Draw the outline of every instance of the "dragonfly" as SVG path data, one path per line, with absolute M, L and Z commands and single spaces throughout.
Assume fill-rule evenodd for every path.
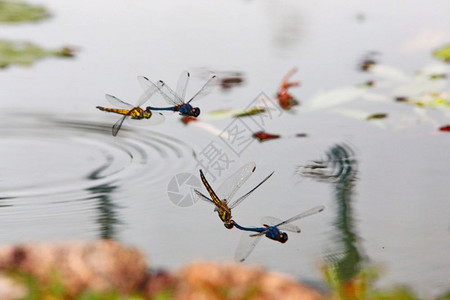
M 129 117 L 136 120 L 145 119 L 150 119 L 151 122 L 147 122 L 147 124 L 156 124 L 160 123 L 164 121 L 164 116 L 159 113 L 154 113 L 147 109 L 143 110 L 140 106 L 144 104 L 158 89 L 156 85 L 152 83 L 153 87 L 148 89 L 143 93 L 134 106 L 121 100 L 114 96 L 107 94 L 106 93 L 105 97 L 112 105 L 120 108 L 111 108 L 99 106 L 95 107 L 102 111 L 110 112 L 118 114 L 123 115 L 112 127 L 112 135 L 116 136 L 126 118 Z
M 215 75 L 210 78 L 196 94 L 187 101 L 185 101 L 186 97 L 186 90 L 190 77 L 189 72 L 183 71 L 180 75 L 175 93 L 166 83 L 160 80 L 157 84 L 158 90 L 167 103 L 171 105 L 170 107 L 156 107 L 148 106 L 147 110 L 161 110 L 179 112 L 180 115 L 197 117 L 200 113 L 200 108 L 194 107 L 190 104 L 194 99 L 197 99 L 209 93 L 212 88 L 215 84 L 216 79 Z M 141 76 L 137 78 L 144 90 L 153 89 L 154 84 L 144 76 Z
M 242 235 L 236 251 L 235 259 L 240 262 L 244 261 L 251 253 L 263 235 L 270 239 L 283 243 L 287 242 L 288 238 L 286 231 L 300 233 L 301 229 L 297 226 L 291 223 L 303 218 L 323 211 L 325 207 L 323 206 L 317 206 L 315 207 L 303 212 L 284 221 L 274 217 L 265 217 L 260 220 L 264 227 L 245 227 L 240 225 L 233 220 L 230 221 L 236 228 L 246 232 Z
M 216 191 L 213 190 L 204 175 L 202 170 L 199 170 L 201 179 L 211 198 L 204 195 L 199 190 L 194 190 L 198 197 L 202 200 L 215 205 L 215 210 L 224 224 L 225 227 L 229 229 L 233 228 L 232 216 L 231 211 L 234 208 L 244 200 L 268 179 L 272 176 L 273 172 L 247 193 L 232 202 L 233 197 L 238 190 L 254 172 L 256 168 L 256 164 L 254 162 L 250 162 L 242 167 L 222 183 Z

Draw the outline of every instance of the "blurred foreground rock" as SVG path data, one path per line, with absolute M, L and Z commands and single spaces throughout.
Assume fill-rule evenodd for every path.
M 101 240 L 101 241 L 81 242 L 39 243 L 19 245 L 0 248 L 0 271 L 12 270 L 31 275 L 43 283 L 48 283 L 57 276 L 65 288 L 66 292 L 70 295 L 74 295 L 87 288 L 97 291 L 104 291 L 114 289 L 124 293 L 128 293 L 141 288 L 147 279 L 147 263 L 145 257 L 138 250 L 125 247 L 114 241 Z
M 0 300 L 23 298 L 27 291 L 25 287 L 8 277 L 13 272 L 21 274 L 30 274 L 43 285 L 48 285 L 57 278 L 64 288 L 65 297 L 75 297 L 85 290 L 90 290 L 96 292 L 115 291 L 122 295 L 142 295 L 142 299 L 155 297 L 165 292 L 172 299 L 305 299 L 309 300 L 322 299 L 319 293 L 306 287 L 279 273 L 268 272 L 260 268 L 243 266 L 233 263 L 224 263 L 202 262 L 194 263 L 177 272 L 171 273 L 167 272 L 153 273 L 149 270 L 146 260 L 143 254 L 134 248 L 126 247 L 117 242 L 104 240 L 98 241 L 51 243 L 37 243 L 0 247 Z
M 261 268 L 244 266 L 233 263 L 224 263 L 201 262 L 192 264 L 181 270 L 177 275 L 178 279 L 177 294 L 180 299 L 256 299 L 282 299 L 311 300 L 322 299 L 319 293 L 296 282 L 280 273 L 268 272 Z

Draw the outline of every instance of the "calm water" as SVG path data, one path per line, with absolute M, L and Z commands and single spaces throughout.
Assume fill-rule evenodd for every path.
M 302 235 L 292 235 L 285 245 L 263 239 L 246 262 L 286 272 L 298 278 L 316 282 L 321 278 L 317 266 L 331 255 L 356 247 L 358 255 L 384 266 L 384 272 L 380 284 L 404 283 L 413 287 L 424 297 L 431 297 L 450 288 L 449 190 L 450 136 L 436 129 L 450 122 L 450 107 L 419 109 L 412 105 L 386 100 L 398 95 L 401 84 L 418 87 L 413 75 L 432 63 L 449 75 L 449 68 L 431 57 L 431 50 L 450 42 L 450 3 L 445 0 L 396 3 L 394 10 L 390 1 L 365 2 L 355 1 L 301 3 L 297 1 L 217 1 L 212 5 L 205 1 L 177 1 L 169 4 L 164 1 L 43 1 L 36 2 L 46 5 L 55 17 L 37 24 L 1 27 L 0 38 L 31 40 L 47 47 L 74 45 L 80 50 L 74 60 L 52 59 L 41 61 L 29 68 L 13 67 L 0 72 L 0 107 L 3 113 L 0 122 L 0 240 L 3 244 L 20 241 L 109 237 L 137 246 L 147 253 L 152 265 L 159 267 L 177 267 L 196 259 L 228 260 L 233 257 L 241 233 L 226 230 L 208 204 L 176 205 L 168 198 L 168 184 L 178 173 L 198 174 L 199 164 L 211 142 L 230 158 L 230 163 L 212 184 L 216 185 L 246 162 L 256 161 L 257 169 L 240 193 L 246 191 L 274 170 L 276 174 L 233 212 L 235 218 L 246 225 L 257 225 L 261 216 L 270 215 L 285 218 L 317 205 L 327 206 L 323 213 L 298 222 Z M 197 124 L 182 125 L 177 115 L 167 114 L 165 123 L 154 126 L 135 126 L 126 122 L 116 138 L 111 136 L 111 127 L 118 117 L 96 111 L 95 105 L 108 105 L 103 95 L 107 92 L 133 104 L 142 91 L 135 76 L 144 75 L 155 81 L 161 78 L 174 87 L 181 70 L 190 70 L 192 75 L 187 94 L 192 95 L 210 75 L 206 70 L 235 71 L 244 73 L 244 84 L 228 91 L 218 89 L 198 103 L 205 119 Z M 268 132 L 282 134 L 285 138 L 264 143 L 252 142 L 234 152 L 219 134 L 234 124 L 231 118 L 205 118 L 212 110 L 224 108 L 241 109 L 248 106 L 262 92 L 272 97 L 285 73 L 295 66 L 300 70 L 292 77 L 303 85 L 290 91 L 303 103 L 293 112 L 276 114 L 262 126 Z M 324 180 L 302 177 L 295 171 L 315 160 L 325 160 L 335 145 L 345 145 L 351 154 L 353 172 L 350 181 Z M 357 65 L 372 51 L 379 53 L 375 57 L 384 67 L 378 73 L 387 84 L 368 93 L 357 92 L 354 101 L 348 101 L 357 84 L 378 77 L 358 71 Z M 382 71 L 393 67 L 411 76 L 398 83 Z M 361 118 L 374 113 L 388 113 L 388 119 L 368 122 Z M 444 79 L 429 89 L 449 92 L 448 80 Z M 350 245 L 342 244 L 346 231 L 357 240 Z M 329 105 L 316 106 L 319 95 L 326 96 Z M 293 138 L 299 132 L 307 132 L 308 138 Z M 340 227 L 343 217 L 351 221 L 347 227 Z M 345 198 L 348 211 L 342 209 Z

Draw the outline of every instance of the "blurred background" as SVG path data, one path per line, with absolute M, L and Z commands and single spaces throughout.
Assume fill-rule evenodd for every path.
M 447 186 L 450 173 L 449 135 L 450 113 L 448 46 L 450 42 L 450 2 L 445 0 L 396 2 L 388 1 L 296 1 L 292 0 L 188 1 L 37 1 L 27 1 L 34 9 L 30 18 L 7 18 L 16 8 L 7 6 L 18 2 L 0 1 L 0 229 L 0 243 L 42 240 L 112 238 L 142 248 L 155 268 L 175 268 L 197 259 L 232 260 L 241 232 L 225 229 L 209 204 L 194 201 L 189 205 L 174 204 L 169 197 L 169 182 L 179 173 L 198 175 L 211 142 L 227 160 L 220 171 L 210 171 L 211 184 L 215 187 L 244 164 L 254 160 L 258 168 L 239 193 L 244 194 L 272 171 L 274 175 L 232 212 L 233 216 L 246 226 L 259 226 L 260 217 L 271 215 L 284 219 L 317 205 L 326 205 L 323 213 L 298 222 L 303 232 L 299 235 L 291 234 L 286 245 L 263 239 L 246 262 L 285 272 L 299 279 L 321 286 L 320 264 L 327 263 L 335 265 L 341 278 L 351 277 L 366 262 L 378 263 L 383 270 L 378 285 L 407 284 L 422 297 L 432 297 L 450 289 L 449 234 L 450 193 Z M 154 82 L 161 79 L 174 89 L 183 69 L 192 73 L 187 92 L 189 98 L 215 73 L 220 79 L 237 78 L 231 87 L 219 85 L 207 96 L 194 102 L 203 111 L 198 120 L 184 125 L 176 113 L 165 113 L 165 123 L 151 126 L 142 121 L 125 122 L 117 137 L 111 136 L 111 128 L 120 116 L 97 111 L 96 106 L 110 106 L 103 94 L 111 94 L 133 105 L 142 93 L 136 76 L 145 76 Z M 276 139 L 259 141 L 252 138 L 256 117 L 230 118 L 224 111 L 244 111 L 263 93 L 274 103 L 284 76 L 294 68 L 298 69 L 288 81 L 301 82 L 288 91 L 300 104 L 287 110 L 280 109 L 260 126 L 263 131 L 281 136 Z M 223 139 L 225 131 L 229 137 L 233 124 L 251 128 L 244 133 L 245 147 L 233 148 L 235 140 Z M 157 94 L 150 102 L 153 106 L 167 106 Z M 180 183 L 180 194 L 189 194 L 189 185 Z

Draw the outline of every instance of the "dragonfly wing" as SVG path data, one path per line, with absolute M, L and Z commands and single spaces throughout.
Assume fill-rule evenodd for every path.
M 286 220 L 279 223 L 274 226 L 278 227 L 287 224 L 305 217 L 318 213 L 324 210 L 325 207 L 323 206 L 317 206 L 313 208 L 299 214 Z
M 235 253 L 235 260 L 239 262 L 243 262 L 251 253 L 260 240 L 263 235 L 251 235 L 247 233 L 243 233 L 241 237 Z
M 132 109 L 133 107 L 132 105 L 121 100 L 114 96 L 107 94 L 105 94 L 105 98 L 109 101 L 108 102 L 115 107 L 119 108 Z
M 184 103 L 183 99 L 170 88 L 165 82 L 160 80 L 161 81 L 158 81 L 157 85 L 161 94 L 165 100 L 165 101 L 171 105 L 183 105 Z
M 215 205 L 213 200 L 204 195 L 199 191 L 195 189 L 194 190 L 194 191 L 196 194 L 198 198 L 211 204 Z
M 143 76 L 137 76 L 138 80 L 140 84 L 144 91 L 143 93 L 138 100 L 136 104 L 136 106 L 140 106 L 142 105 L 151 98 L 154 93 L 159 89 L 154 83 L 147 78 Z
M 250 162 L 242 167 L 232 175 L 223 182 L 216 191 L 217 196 L 222 200 L 229 202 L 237 191 L 246 181 L 251 175 L 255 171 L 256 165 L 254 162 Z
M 271 226 L 273 226 L 282 222 L 284 221 L 282 220 L 274 217 L 268 216 L 267 217 L 263 217 L 261 220 L 261 222 L 264 226 L 264 224 Z M 300 233 L 301 231 L 299 227 L 293 224 L 286 224 L 278 226 L 278 229 L 282 230 L 287 231 L 293 232 Z
M 185 99 L 186 90 L 190 76 L 189 72 L 185 71 L 183 71 L 180 76 L 177 85 L 176 94 L 180 96 L 182 98 L 180 99 Z
M 213 88 L 216 84 L 217 82 L 217 78 L 215 75 L 211 77 L 203 86 L 187 103 L 189 103 L 195 99 L 199 99 L 204 96 L 208 94 Z
M 125 115 L 117 121 L 113 126 L 112 128 L 112 132 L 113 136 L 116 136 L 122 125 L 127 116 L 128 115 Z
M 256 186 L 251 190 L 247 193 L 239 198 L 229 205 L 230 209 L 232 209 L 242 202 L 244 200 L 254 191 L 260 186 L 269 178 L 273 175 L 274 172 L 273 172 L 270 174 Z

